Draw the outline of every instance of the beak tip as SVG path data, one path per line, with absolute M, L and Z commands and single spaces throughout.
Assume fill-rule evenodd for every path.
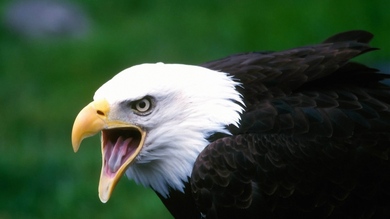
M 104 193 L 99 192 L 99 198 L 102 203 L 107 203 L 108 199 L 109 201 L 110 195 L 109 193 L 102 192 Z
M 79 152 L 78 151 L 78 148 L 73 147 L 74 154 L 75 153 Z
M 103 167 L 102 170 L 98 188 L 98 194 L 99 198 L 102 203 L 106 203 L 110 198 L 113 190 L 115 186 L 118 179 L 117 177 L 109 177 L 103 173 Z
M 104 199 L 100 197 L 100 201 L 104 204 L 107 203 L 108 200 Z
M 71 137 L 72 143 L 73 148 L 74 152 L 77 152 L 83 139 L 92 136 L 96 134 L 103 129 L 106 124 L 105 121 L 105 116 L 104 118 L 98 113 L 96 113 L 100 111 L 105 113 L 103 114 L 108 114 L 109 109 L 109 105 L 107 101 L 103 99 L 104 100 L 92 102 L 83 108 L 76 117 L 73 125 Z
M 80 143 L 82 142 L 73 139 L 73 135 L 72 137 L 72 147 L 74 152 L 77 153 L 78 149 L 79 151 Z

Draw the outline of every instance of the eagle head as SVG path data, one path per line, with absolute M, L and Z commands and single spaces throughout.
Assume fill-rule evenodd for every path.
M 229 133 L 225 126 L 232 124 L 238 126 L 243 107 L 242 97 L 236 89 L 240 84 L 227 74 L 201 67 L 187 65 L 158 63 L 156 64 L 144 64 L 131 67 L 119 73 L 99 88 L 94 95 L 93 101 L 80 111 L 75 120 L 72 132 L 72 143 L 74 151 L 78 150 L 82 140 L 99 132 L 101 133 L 102 166 L 99 185 L 99 197 L 102 202 L 107 202 L 118 180 L 124 173 L 135 182 L 151 188 L 164 197 L 168 196 L 171 189 L 183 191 L 185 182 L 190 178 L 193 165 L 198 155 L 209 143 L 207 138 L 214 133 Z

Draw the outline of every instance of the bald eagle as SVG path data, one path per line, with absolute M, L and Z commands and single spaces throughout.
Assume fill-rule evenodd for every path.
M 137 183 L 152 188 L 175 218 L 390 218 L 390 87 L 380 82 L 389 76 L 362 64 L 351 62 L 351 58 L 376 49 L 367 45 L 374 35 L 365 31 L 350 31 L 334 35 L 321 43 L 278 52 L 255 52 L 234 55 L 198 66 L 178 64 L 142 64 L 123 70 L 97 90 L 91 103 L 81 110 L 75 120 L 72 132 L 73 151 L 78 151 L 82 139 L 101 132 L 102 166 L 99 187 L 99 196 L 102 202 L 107 202 L 116 184 L 123 174 Z

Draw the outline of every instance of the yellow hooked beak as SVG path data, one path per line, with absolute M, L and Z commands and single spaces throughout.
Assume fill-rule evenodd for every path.
M 104 203 L 108 201 L 117 183 L 128 167 L 134 160 L 141 150 L 145 140 L 146 132 L 137 126 L 116 120 L 110 120 L 108 116 L 110 112 L 110 104 L 104 99 L 102 100 L 94 101 L 89 104 L 80 111 L 75 120 L 72 131 L 72 142 L 73 150 L 77 152 L 83 139 L 94 135 L 101 131 L 102 135 L 102 141 L 101 145 L 102 157 L 102 168 L 100 178 L 98 191 L 100 200 Z M 123 153 L 118 156 L 114 155 L 118 150 L 119 147 Z M 120 167 L 112 167 L 114 162 L 116 166 Z M 125 141 L 117 139 L 121 139 L 125 138 Z M 110 159 L 114 160 L 112 163 Z M 120 135 L 126 135 L 123 137 Z M 127 147 L 127 149 L 122 149 Z

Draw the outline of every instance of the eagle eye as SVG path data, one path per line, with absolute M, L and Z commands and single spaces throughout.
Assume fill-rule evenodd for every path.
M 144 114 L 149 112 L 152 108 L 152 101 L 150 97 L 145 97 L 141 99 L 133 102 L 131 105 L 131 108 L 137 113 Z

